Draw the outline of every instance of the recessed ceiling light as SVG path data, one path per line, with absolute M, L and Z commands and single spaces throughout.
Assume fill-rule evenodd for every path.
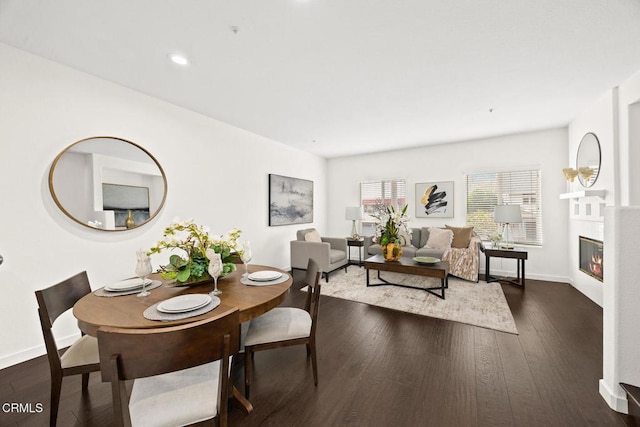
M 169 56 L 170 60 L 174 63 L 182 66 L 186 66 L 189 65 L 189 60 L 184 56 L 180 54 L 170 54 Z

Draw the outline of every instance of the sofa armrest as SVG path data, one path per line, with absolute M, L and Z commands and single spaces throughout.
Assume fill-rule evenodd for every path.
M 327 242 L 311 242 L 294 240 L 290 242 L 291 260 L 291 268 L 302 269 L 306 269 L 310 258 L 314 259 L 319 265 L 322 271 L 326 272 L 330 263 L 330 244 Z M 345 241 L 345 251 L 346 249 L 346 239 Z
M 325 237 L 321 237 L 322 241 L 326 243 L 330 243 L 331 249 L 344 251 L 346 254 L 347 250 L 347 242 L 346 238 L 339 238 Z

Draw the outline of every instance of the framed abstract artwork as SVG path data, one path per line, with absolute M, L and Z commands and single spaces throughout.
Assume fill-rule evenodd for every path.
M 441 182 L 415 183 L 416 213 L 416 218 L 450 218 L 454 217 L 454 181 Z
M 313 222 L 313 181 L 283 176 L 273 174 L 269 174 L 269 226 L 275 226 L 295 224 L 309 223 Z

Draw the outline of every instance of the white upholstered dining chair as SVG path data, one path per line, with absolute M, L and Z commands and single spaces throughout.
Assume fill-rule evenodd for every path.
M 305 282 L 308 286 L 305 309 L 290 307 L 277 307 L 266 313 L 251 320 L 244 342 L 245 378 L 245 397 L 249 399 L 252 371 L 252 359 L 255 352 L 289 346 L 305 344 L 307 348 L 307 356 L 311 358 L 314 379 L 314 383 L 317 387 L 318 381 L 316 347 L 316 329 L 321 290 L 320 280 L 321 274 L 319 264 L 310 258 L 307 265 Z
M 213 420 L 221 427 L 227 426 L 227 410 L 230 385 L 229 370 L 230 356 L 238 352 L 239 342 L 239 313 L 237 308 L 229 308 L 225 315 L 172 327 L 148 329 L 125 329 L 102 326 L 97 332 L 103 381 L 111 381 L 115 421 L 116 425 L 149 426 L 181 426 Z M 125 380 L 134 380 L 130 398 L 126 396 Z

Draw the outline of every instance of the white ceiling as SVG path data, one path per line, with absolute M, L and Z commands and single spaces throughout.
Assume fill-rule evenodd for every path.
M 222 121 L 327 158 L 565 126 L 590 103 L 640 69 L 640 2 L 636 0 L 179 0 L 0 0 L 0 41 Z M 168 61 L 168 53 L 181 52 L 189 57 L 192 66 L 182 68 Z

